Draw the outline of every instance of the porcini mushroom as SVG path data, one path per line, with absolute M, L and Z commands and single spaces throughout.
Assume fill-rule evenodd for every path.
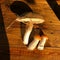
M 44 22 L 44 20 L 39 18 L 22 18 L 24 19 L 17 18 L 16 21 L 22 22 L 25 23 L 23 22 L 31 23 L 27 25 L 29 25 L 28 28 L 28 30 L 27 28 L 24 36 L 24 38 L 23 42 L 26 46 L 28 43 L 30 34 L 32 31 L 34 23 L 35 24 L 39 24 Z
M 37 49 L 39 50 L 43 50 L 44 48 L 44 46 L 46 42 L 47 39 L 48 41 L 48 37 L 46 36 L 42 36 L 42 39 L 40 43 L 39 44 Z
M 28 49 L 30 50 L 34 50 L 41 39 L 42 38 L 38 35 L 36 35 L 35 37 L 34 35 L 34 40 L 29 44 Z

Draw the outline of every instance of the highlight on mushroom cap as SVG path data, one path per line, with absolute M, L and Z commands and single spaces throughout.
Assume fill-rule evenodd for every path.
M 36 40 L 41 40 L 41 36 L 39 35 L 35 35 L 34 38 Z
M 44 38 L 47 40 L 48 40 L 48 36 L 44 35 L 41 37 Z
M 19 18 L 19 16 L 16 20 L 16 21 L 23 22 L 31 22 L 31 21 L 35 24 L 39 24 L 44 22 L 45 20 L 38 18 Z

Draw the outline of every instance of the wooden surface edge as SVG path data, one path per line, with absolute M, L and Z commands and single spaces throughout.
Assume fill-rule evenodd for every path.
M 47 47 L 45 49 L 41 51 L 36 49 L 32 51 L 30 51 L 24 48 L 23 49 L 21 48 L 10 48 L 10 53 L 11 55 L 22 56 L 38 56 L 43 55 L 41 56 L 48 55 L 60 55 L 60 48 Z

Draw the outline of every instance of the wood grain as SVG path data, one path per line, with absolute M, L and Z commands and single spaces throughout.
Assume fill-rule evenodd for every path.
M 12 20 L 13 21 L 18 17 L 13 13 L 12 13 L 8 7 L 4 4 L 1 5 L 2 9 L 3 17 L 4 17 L 4 21 L 6 32 L 9 43 L 10 49 L 10 54 L 11 60 L 41 60 L 39 59 L 44 60 L 53 60 L 51 59 L 56 60 L 60 60 L 60 22 L 58 18 L 57 18 L 55 14 L 52 10 L 48 4 L 48 2 L 47 4 L 45 0 L 35 0 L 36 2 L 36 4 L 34 5 L 29 5 L 33 10 L 33 11 L 37 12 L 38 15 L 44 17 L 42 18 L 46 21 L 45 22 L 41 27 L 41 28 L 45 35 L 46 34 L 49 38 L 48 44 L 47 42 L 46 44 L 48 45 L 46 45 L 44 50 L 42 51 L 40 51 L 36 49 L 33 51 L 31 51 L 27 50 L 27 46 L 24 45 L 23 42 L 21 34 L 21 24 L 19 22 L 15 22 L 8 30 L 6 29 L 10 24 L 11 22 L 12 24 Z M 60 2 L 59 0 L 58 4 Z M 50 46 L 51 47 L 48 46 L 49 44 Z

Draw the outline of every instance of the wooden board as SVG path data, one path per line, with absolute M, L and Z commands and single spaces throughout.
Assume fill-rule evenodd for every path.
M 54 59 L 52 60 L 60 60 L 60 51 L 59 53 L 60 49 L 60 21 L 59 20 L 54 13 L 46 1 L 44 0 L 41 1 L 39 0 L 35 0 L 36 2 L 36 4 L 34 5 L 30 5 L 28 2 L 29 6 L 33 9 L 33 11 L 37 12 L 40 16 L 42 16 L 45 21 L 45 22 L 41 27 L 41 28 L 45 35 L 46 34 L 49 38 L 48 44 L 51 46 L 49 48 L 48 45 L 46 45 L 45 50 L 41 51 L 39 51 L 36 49 L 33 51 L 29 51 L 27 50 L 27 46 L 26 46 L 22 43 L 23 41 L 21 37 L 22 37 L 21 34 L 21 26 L 19 22 L 15 22 L 9 29 L 6 29 L 13 21 L 14 23 L 14 19 L 15 20 L 17 16 L 13 13 L 12 13 L 8 7 L 4 4 L 1 5 L 2 9 L 3 16 L 4 18 L 4 22 L 5 26 L 6 32 L 8 38 L 10 49 L 10 54 L 11 60 L 38 60 L 36 59 L 41 60 L 39 59 L 44 60 L 48 60 L 46 59 L 50 60 Z M 37 2 L 39 1 L 40 1 L 41 2 Z M 44 3 L 42 2 L 44 1 Z

